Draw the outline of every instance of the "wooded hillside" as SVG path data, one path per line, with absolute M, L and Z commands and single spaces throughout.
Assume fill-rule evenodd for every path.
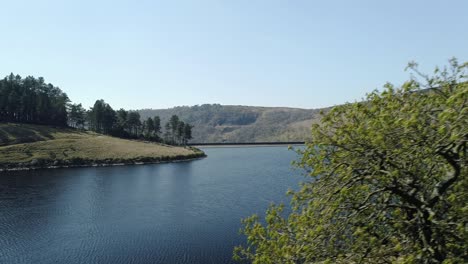
M 153 116 L 160 116 L 161 122 L 165 123 L 172 115 L 176 115 L 187 122 L 194 125 L 191 142 L 196 143 L 218 143 L 227 142 L 231 143 L 254 142 L 297 141 L 303 141 L 309 138 L 311 125 L 319 121 L 321 109 L 307 109 L 276 107 L 264 107 L 242 106 L 211 104 L 188 106 L 177 107 L 168 109 L 148 109 L 138 110 L 143 119 Z

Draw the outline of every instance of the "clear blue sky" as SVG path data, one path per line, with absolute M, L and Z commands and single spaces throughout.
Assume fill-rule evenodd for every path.
M 468 61 L 468 0 L 425 1 L 421 0 L 367 1 L 288 1 L 284 0 L 178 1 L 108 1 L 88 0 L 72 1 L 6 0 L 0 2 L 0 75 L 4 76 L 12 72 L 22 75 L 43 76 L 46 80 L 63 89 L 74 102 L 82 102 L 87 108 L 97 99 L 103 98 L 115 108 L 161 108 L 208 103 L 314 108 L 355 101 L 388 81 L 399 84 L 410 76 L 404 69 L 408 61 L 413 60 L 419 62 L 423 70 L 432 70 L 435 65 L 444 65 L 449 57 L 456 56 L 461 61 Z

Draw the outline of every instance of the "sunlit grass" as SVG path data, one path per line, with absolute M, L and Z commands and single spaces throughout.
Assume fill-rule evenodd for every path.
M 63 129 L 44 126 L 11 124 L 0 124 L 0 163 L 28 163 L 34 160 L 61 161 L 60 162 L 83 160 L 110 163 L 114 163 L 134 161 L 136 162 L 141 161 L 169 160 L 173 158 L 191 157 L 200 153 L 193 149 L 181 147 L 177 147 L 154 143 L 122 139 L 103 135 L 85 131 L 79 131 L 71 129 Z

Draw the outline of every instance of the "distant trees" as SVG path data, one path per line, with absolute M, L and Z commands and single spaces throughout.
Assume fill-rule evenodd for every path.
M 145 138 L 151 139 L 156 141 L 160 141 L 161 140 L 160 136 L 161 130 L 160 117 L 158 116 L 153 117 L 155 118 L 148 117 L 143 123 L 143 134 Z
M 121 137 L 129 137 L 129 133 L 127 132 L 128 128 L 128 112 L 122 108 L 117 111 L 116 112 L 116 120 L 117 120 L 115 125 L 116 129 L 116 134 L 114 135 Z
M 140 119 L 140 115 L 138 112 L 134 111 L 130 111 L 127 115 L 127 124 L 131 135 L 136 136 L 138 136 L 142 124 Z
M 46 84 L 43 78 L 36 78 L 29 76 L 23 79 L 18 75 L 12 73 L 0 81 L 0 122 L 16 122 L 42 124 L 61 126 L 67 126 L 67 104 L 70 102 L 68 96 L 57 87 L 55 87 L 51 84 Z
M 161 121 L 159 116 L 155 116 L 153 119 L 154 127 L 154 131 L 155 135 L 159 137 L 161 133 Z
M 154 122 L 152 118 L 148 118 L 145 122 L 146 122 L 145 130 L 147 134 L 151 134 L 154 133 Z
M 82 106 L 81 104 L 70 104 L 69 108 L 68 119 L 68 123 L 71 127 L 83 129 L 86 121 L 86 111 Z
M 105 103 L 105 101 L 101 99 L 96 101 L 94 105 L 88 112 L 88 125 L 89 129 L 99 133 L 110 134 L 112 133 L 116 123 L 117 119 L 116 113 L 109 104 Z
M 71 104 L 67 95 L 58 88 L 46 83 L 42 77 L 36 78 L 29 76 L 24 79 L 12 73 L 0 81 L 0 122 L 8 122 L 29 123 L 62 126 L 68 126 L 81 129 L 87 129 L 100 133 L 126 138 L 139 138 L 159 142 L 163 141 L 168 144 L 186 144 L 192 138 L 191 133 L 192 126 L 179 120 L 179 116 L 175 115 L 167 122 L 164 140 L 161 136 L 162 130 L 160 116 L 149 117 L 142 122 L 140 112 L 121 109 L 116 111 L 107 103 L 103 99 L 97 100 L 89 110 L 85 110 L 81 104 Z
M 138 112 L 134 111 L 127 111 L 123 109 L 119 109 L 118 111 L 114 111 L 111 106 L 101 99 L 102 100 L 97 100 L 87 113 L 88 128 L 93 131 L 100 133 L 113 135 L 116 136 L 128 138 L 130 137 L 135 138 L 139 138 L 142 124 L 140 120 L 140 116 Z
M 184 127 L 184 134 L 183 141 L 184 139 L 183 143 L 184 145 L 187 144 L 188 141 L 192 139 L 192 130 L 193 126 L 189 124 L 186 123 Z
M 176 115 L 172 115 L 165 127 L 165 141 L 172 144 L 183 144 L 183 145 L 187 144 L 188 140 L 192 139 L 192 126 L 189 124 L 187 124 L 182 121 L 180 121 L 178 116 Z
M 173 115 L 165 125 L 164 137 L 161 137 L 162 129 L 160 116 L 149 117 L 145 120 L 141 121 L 140 113 L 136 111 L 128 111 L 121 109 L 114 111 L 110 105 L 103 100 L 97 100 L 87 113 L 87 119 L 88 129 L 97 132 L 125 138 L 140 138 L 151 141 L 164 142 L 168 144 L 186 145 L 192 137 L 192 130 L 193 126 L 180 120 L 177 115 Z M 70 123 L 72 127 L 78 127 L 83 123 L 77 122 L 75 116 L 81 116 L 75 112 L 82 113 L 81 105 L 71 105 L 70 108 Z
M 87 113 L 87 119 L 88 129 L 100 133 L 108 134 L 125 138 L 141 138 L 147 140 L 160 142 L 162 141 L 168 144 L 186 145 L 192 137 L 192 125 L 181 121 L 177 115 L 172 116 L 165 126 L 165 133 L 163 138 L 161 138 L 161 121 L 160 116 L 150 117 L 142 122 L 139 112 L 135 111 L 128 111 L 121 109 L 114 111 L 111 106 L 101 99 L 96 101 L 94 105 Z M 82 114 L 81 105 L 70 105 L 70 121 L 71 126 L 78 127 L 82 124 L 81 119 L 74 117 Z

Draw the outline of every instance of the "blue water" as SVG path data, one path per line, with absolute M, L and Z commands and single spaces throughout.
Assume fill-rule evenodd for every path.
M 285 194 L 288 188 L 297 188 L 299 182 L 304 180 L 301 171 L 292 169 L 291 161 L 297 159 L 297 155 L 285 147 L 245 147 L 239 148 L 206 148 L 207 158 L 190 162 L 133 166 L 63 169 L 0 173 L 0 263 L 204 263 L 232 263 L 233 246 L 245 243 L 245 237 L 239 234 L 240 220 L 254 213 L 263 214 L 270 203 L 288 202 L 288 198 Z

